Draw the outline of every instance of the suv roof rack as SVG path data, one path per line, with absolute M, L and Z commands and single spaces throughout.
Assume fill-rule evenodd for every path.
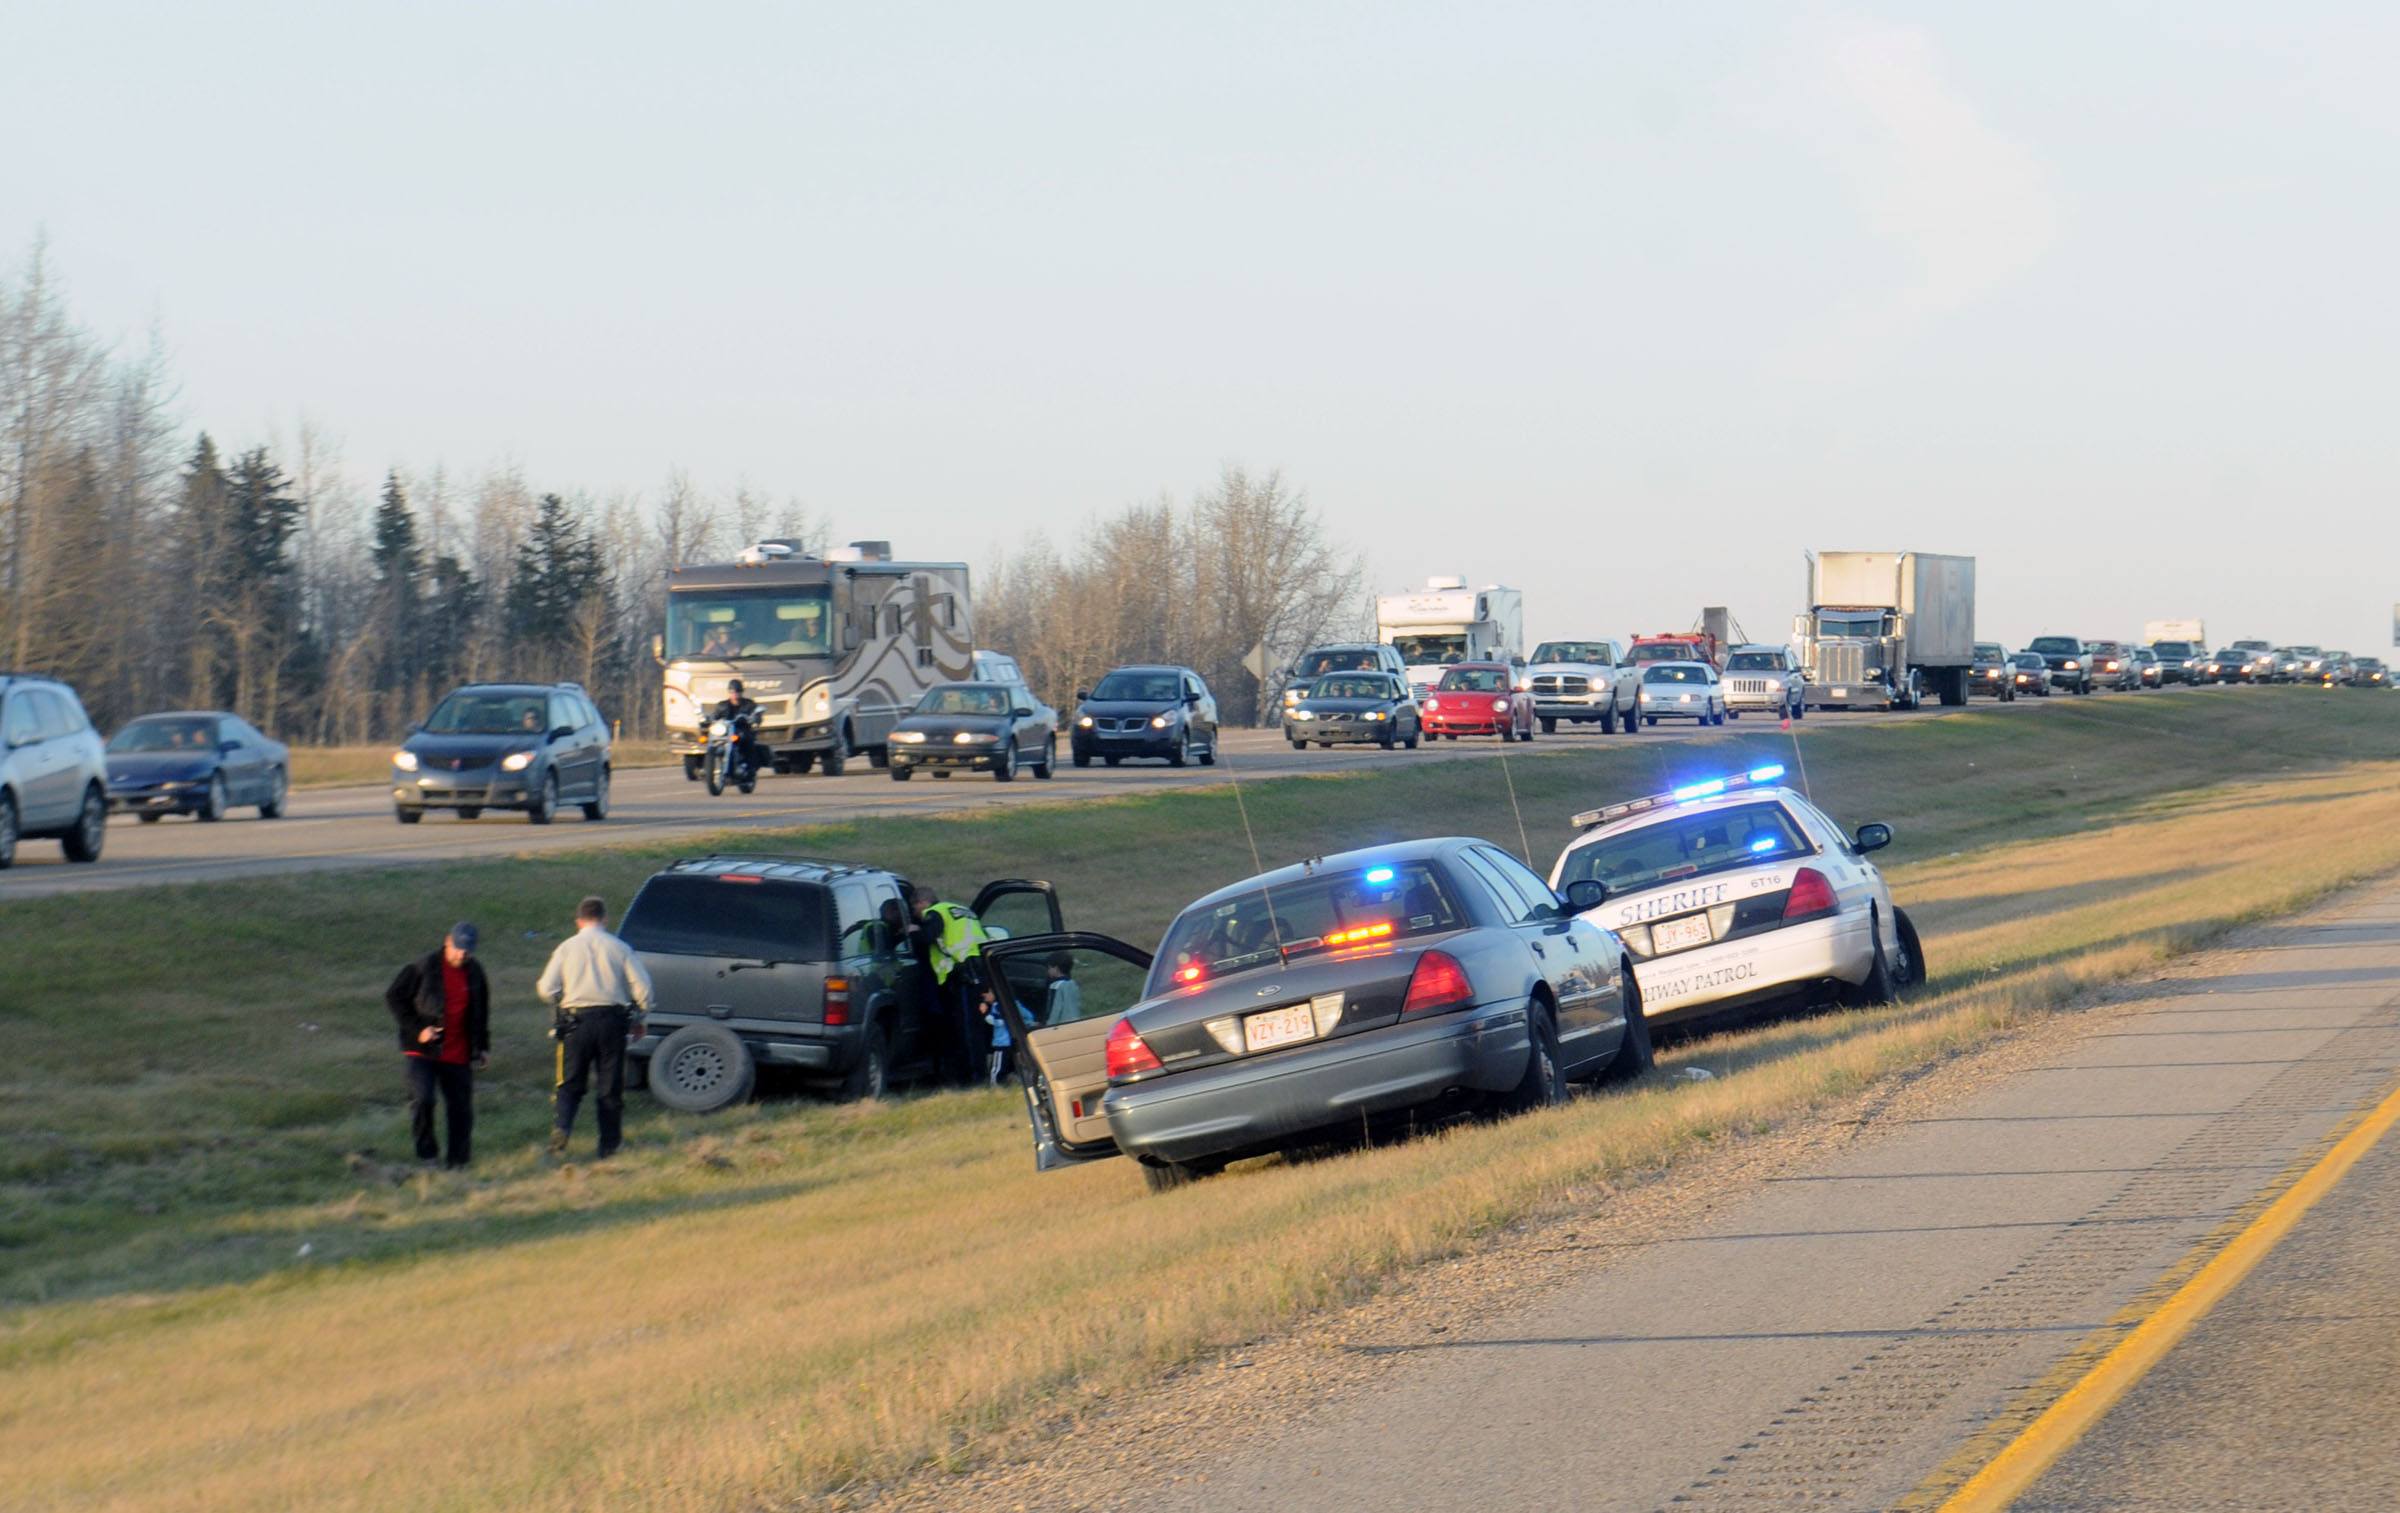
M 822 858 L 753 853 L 713 853 L 703 856 L 679 859 L 667 869 L 701 871 L 714 865 L 721 870 L 735 866 L 806 869 L 832 875 L 884 870 L 859 863 Z
M 1784 776 L 1786 769 L 1780 764 L 1768 764 L 1745 772 L 1682 786 L 1662 792 L 1577 813 L 1570 821 L 1580 832 L 1632 814 L 1775 783 Z

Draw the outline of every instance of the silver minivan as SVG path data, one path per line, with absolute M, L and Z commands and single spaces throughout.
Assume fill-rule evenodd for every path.
M 0 870 L 12 865 L 21 838 L 59 838 L 69 862 L 96 862 L 101 855 L 107 829 L 106 765 L 103 743 L 71 688 L 53 678 L 0 673 Z

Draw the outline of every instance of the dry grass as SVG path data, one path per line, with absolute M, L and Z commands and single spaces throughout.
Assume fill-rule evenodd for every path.
M 390 757 L 395 745 L 387 744 L 364 746 L 294 746 L 290 748 L 290 776 L 295 789 L 376 784 L 386 781 L 390 774 Z M 620 768 L 667 766 L 672 760 L 664 741 L 619 741 L 614 748 L 614 765 Z
M 282 1245 L 340 1256 L 361 1233 L 419 1236 L 429 1259 L 292 1268 L 253 1283 L 26 1310 L 0 1348 L 0 1452 L 13 1500 L 36 1506 L 130 1508 L 756 1506 L 924 1465 L 968 1460 L 1039 1420 L 1098 1401 L 1208 1350 L 1273 1328 L 1530 1214 L 1603 1204 L 1605 1186 L 1727 1135 L 1784 1121 L 2141 969 L 2234 924 L 2294 910 L 2331 889 L 2400 866 L 2400 796 L 2386 767 L 2362 767 L 2278 784 L 2181 795 L 2069 835 L 1986 847 L 1899 868 L 1894 885 L 1921 923 L 1936 975 L 1924 996 L 1899 1009 L 1798 1020 L 1684 1047 L 1665 1060 L 1709 1065 L 1717 1081 L 1649 1083 L 1507 1125 L 1471 1127 L 1335 1160 L 1262 1164 L 1154 1201 L 1120 1162 L 1037 1178 L 1008 1098 L 984 1093 L 742 1115 L 607 1171 L 547 1173 L 520 1159 L 475 1182 L 424 1177 L 366 1183 L 340 1199 L 262 1208 L 244 1221 Z M 561 1216 L 547 1237 L 462 1250 L 454 1235 L 528 1209 Z

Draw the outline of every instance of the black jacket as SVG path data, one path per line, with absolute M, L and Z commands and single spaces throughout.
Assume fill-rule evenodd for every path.
M 386 1004 L 396 1023 L 401 1051 L 432 1054 L 440 1043 L 421 1044 L 417 1037 L 424 1028 L 444 1026 L 443 950 L 438 949 L 404 966 L 386 990 Z M 466 1026 L 472 1055 L 489 1053 L 488 982 L 480 961 L 471 956 L 464 967 L 468 988 Z

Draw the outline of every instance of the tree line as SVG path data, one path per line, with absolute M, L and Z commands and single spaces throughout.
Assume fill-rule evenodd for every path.
M 67 678 L 104 730 L 142 712 L 179 707 L 232 709 L 288 741 L 348 745 L 393 739 L 450 685 L 471 679 L 578 679 L 632 738 L 658 735 L 662 700 L 649 640 L 662 623 L 665 574 L 675 564 L 726 559 L 747 542 L 778 536 L 823 545 L 826 532 L 799 503 L 745 488 L 710 494 L 678 470 L 652 495 L 539 490 L 512 466 L 467 476 L 389 468 L 371 498 L 361 498 L 335 448 L 313 427 L 231 445 L 182 425 L 161 341 L 124 354 L 77 326 L 40 243 L 15 277 L 0 275 L 0 666 Z M 1187 662 L 1207 676 L 1229 721 L 1268 713 L 1273 693 L 1242 664 L 1257 646 L 1282 660 L 1311 640 L 1359 631 L 1365 602 L 1359 560 L 1332 547 L 1318 515 L 1279 476 L 1231 470 L 1185 505 L 1164 499 L 1098 519 L 1068 548 L 1038 537 L 977 576 L 978 642 L 1013 653 L 1048 700 L 1062 705 L 1110 665 L 1131 661 Z M 918 543 L 926 556 L 962 556 L 965 543 Z

